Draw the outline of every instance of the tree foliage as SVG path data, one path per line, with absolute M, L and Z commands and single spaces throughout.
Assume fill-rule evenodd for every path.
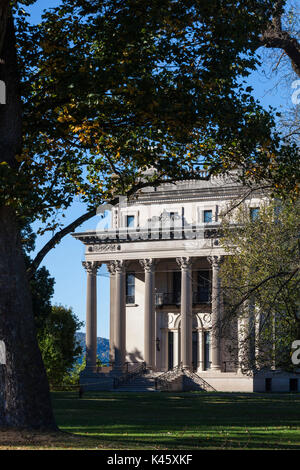
M 226 303 L 224 322 L 231 322 L 234 318 L 245 324 L 244 341 L 245 358 L 243 358 L 244 368 L 250 370 L 256 367 L 270 366 L 276 363 L 276 367 L 292 367 L 290 357 L 292 341 L 299 335 L 299 321 L 296 316 L 299 301 L 300 269 L 299 219 L 300 209 L 299 201 L 294 204 L 278 201 L 269 201 L 265 199 L 259 210 L 259 215 L 255 220 L 251 220 L 249 202 L 231 212 L 224 218 L 222 244 L 229 256 L 226 256 L 221 269 L 222 284 Z
M 60 7 L 46 12 L 41 24 L 34 26 L 27 24 L 25 10 L 17 9 L 17 44 L 22 84 L 23 110 L 23 141 L 21 150 L 16 157 L 17 170 L 1 164 L 2 177 L 5 181 L 3 199 L 6 204 L 13 204 L 20 212 L 46 220 L 50 215 L 57 219 L 57 215 L 72 203 L 76 194 L 92 208 L 119 193 L 126 194 L 146 184 L 158 182 L 167 177 L 172 180 L 201 177 L 200 168 L 209 168 L 211 173 L 224 172 L 239 166 L 243 177 L 276 179 L 277 187 L 295 188 L 296 167 L 294 162 L 295 150 L 279 141 L 272 112 L 266 112 L 256 103 L 244 80 L 257 64 L 256 48 L 259 35 L 272 16 L 273 2 L 188 1 L 92 1 L 86 2 L 65 0 Z M 156 167 L 155 176 L 145 177 L 145 169 Z M 292 168 L 286 177 L 287 160 Z M 51 228 L 57 228 L 52 221 Z
M 66 375 L 74 366 L 75 361 L 82 352 L 81 348 L 77 343 L 75 333 L 79 330 L 83 323 L 79 321 L 70 308 L 66 308 L 62 306 L 53 306 L 51 314 L 47 319 L 43 328 L 38 331 L 38 339 L 49 382 L 52 387 L 61 385 Z
M 52 310 L 51 299 L 54 293 L 54 286 L 55 280 L 50 275 L 49 271 L 43 266 L 33 272 L 30 281 L 30 288 L 32 299 L 32 306 L 36 328 L 39 330 L 44 328 L 45 322 L 50 315 Z M 21 229 L 21 242 L 25 254 L 26 266 L 31 266 L 32 261 L 30 256 L 35 247 L 36 234 L 34 233 L 28 220 L 23 221 Z

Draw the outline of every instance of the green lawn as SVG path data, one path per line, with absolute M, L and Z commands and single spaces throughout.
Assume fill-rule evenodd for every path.
M 187 393 L 102 393 L 87 393 L 81 400 L 73 393 L 59 392 L 53 394 L 53 401 L 57 422 L 61 430 L 78 435 L 69 442 L 63 442 L 62 447 L 69 447 L 119 449 L 246 449 L 300 449 L 300 394 L 273 394 Z

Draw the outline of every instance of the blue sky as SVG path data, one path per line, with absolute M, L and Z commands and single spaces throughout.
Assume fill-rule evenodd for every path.
M 84 259 L 84 246 L 69 235 L 53 250 L 48 254 L 43 263 L 47 268 L 56 281 L 53 302 L 73 308 L 74 313 L 83 321 L 85 320 L 86 275 L 81 263 Z M 277 78 L 271 80 L 266 77 L 264 72 L 269 72 L 269 68 L 263 66 L 261 69 L 251 75 L 247 81 L 254 89 L 254 95 L 261 103 L 265 107 L 271 106 L 279 108 L 286 105 L 287 94 L 287 90 L 282 86 L 277 87 Z M 101 267 L 98 276 L 98 336 L 109 338 L 109 278 L 105 267 Z M 52 8 L 60 3 L 56 0 L 38 0 L 34 5 L 30 7 L 32 22 L 37 23 L 40 21 L 41 13 L 44 8 Z M 66 214 L 66 223 L 70 222 L 85 212 L 85 206 L 78 201 L 76 201 Z M 81 226 L 77 231 L 83 231 L 91 228 L 95 228 L 100 219 L 97 216 Z M 44 236 L 37 239 L 37 252 L 49 238 L 49 236 Z M 34 228 L 38 228 L 35 224 Z

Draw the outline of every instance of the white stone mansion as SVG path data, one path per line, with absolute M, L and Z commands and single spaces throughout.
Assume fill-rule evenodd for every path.
M 87 306 L 86 327 L 87 365 L 81 379 L 82 384 L 95 389 L 111 389 L 136 380 L 143 375 L 168 389 L 188 389 L 187 383 L 209 390 L 232 391 L 255 391 L 299 389 L 297 376 L 281 373 L 271 369 L 257 376 L 243 375 L 239 361 L 239 337 L 237 333 L 236 356 L 228 355 L 226 340 L 219 335 L 219 324 L 223 308 L 219 274 L 220 263 L 225 254 L 219 243 L 218 234 L 221 212 L 241 193 L 241 187 L 233 178 L 215 177 L 209 180 L 187 181 L 174 184 L 166 183 L 157 188 L 144 189 L 135 199 L 129 202 L 122 200 L 111 212 L 111 228 L 72 234 L 86 245 L 84 266 L 87 273 Z M 98 369 L 96 365 L 96 338 L 97 330 L 96 291 L 97 270 L 101 264 L 106 264 L 110 275 L 110 359 L 113 367 Z M 245 201 L 254 215 L 259 208 L 261 200 L 257 195 Z M 235 328 L 239 331 L 238 320 Z

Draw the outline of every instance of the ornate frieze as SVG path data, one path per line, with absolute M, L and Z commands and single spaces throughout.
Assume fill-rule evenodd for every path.
M 205 313 L 204 314 L 200 314 L 199 316 L 201 320 L 203 327 L 203 328 L 208 329 L 206 328 L 211 328 L 211 314 Z
M 101 245 L 97 245 L 89 246 L 88 249 L 89 252 L 99 252 L 101 253 L 118 251 L 122 248 L 121 247 L 120 245 L 112 244 L 105 244 Z

